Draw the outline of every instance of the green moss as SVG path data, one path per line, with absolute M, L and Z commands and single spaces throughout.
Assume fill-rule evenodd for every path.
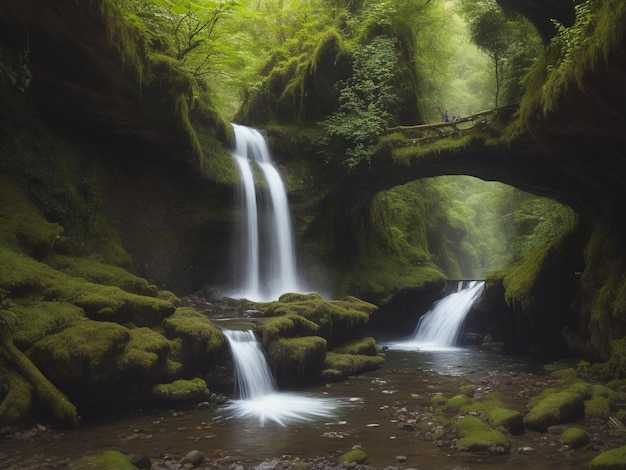
M 593 386 L 587 382 L 579 381 L 567 386 L 567 390 L 574 392 L 578 394 L 585 400 L 590 399 L 593 395 Z
M 431 406 L 435 407 L 436 408 L 441 408 L 445 407 L 448 401 L 448 400 L 443 394 L 439 393 L 433 395 L 430 401 Z
M 573 448 L 573 449 L 577 449 L 584 446 L 588 444 L 590 440 L 588 433 L 582 429 L 573 427 L 565 430 L 561 435 L 559 439 L 560 442 Z
M 16 319 L 13 338 L 15 344 L 23 350 L 26 350 L 38 341 L 45 337 L 53 335 L 65 329 L 75 321 L 86 318 L 82 309 L 70 303 L 61 301 L 36 301 L 31 303 L 16 304 L 10 309 L 14 313 Z
M 478 452 L 485 451 L 499 453 L 508 451 L 510 447 L 510 441 L 504 434 L 492 429 L 481 420 L 473 416 L 465 416 L 456 423 L 456 431 L 460 437 L 456 442 L 457 449 L 473 452 Z
M 182 337 L 183 343 L 187 343 L 192 346 L 195 350 L 202 351 L 206 354 L 212 354 L 225 347 L 226 341 L 224 336 L 221 331 L 217 328 L 203 315 L 194 309 L 189 307 L 181 307 L 176 309 L 175 313 L 163 321 L 163 326 L 166 333 L 172 337 Z
M 177 307 L 181 305 L 181 299 L 172 292 L 167 290 L 159 290 L 157 293 L 157 298 L 158 298 L 167 302 L 168 302 Z
M 562 423 L 580 418 L 583 414 L 584 410 L 584 405 L 581 396 L 576 393 L 569 391 L 560 391 L 549 395 L 534 406 L 533 406 L 524 419 L 526 426 L 531 429 L 541 431 L 545 431 L 549 426 Z
M 93 384 L 105 383 L 119 378 L 121 372 L 117 367 L 116 359 L 123 353 L 131 337 L 129 330 L 115 323 L 86 320 L 79 320 L 59 333 L 43 338 L 31 348 L 30 355 L 33 360 L 46 376 L 57 383 L 69 383 L 80 380 Z
M 626 446 L 616 448 L 606 451 L 597 456 L 588 464 L 588 468 L 595 470 L 623 470 L 626 466 Z
M 130 335 L 130 339 L 125 348 L 123 353 L 117 358 L 117 362 L 119 369 L 123 370 L 128 374 L 135 377 L 138 375 L 147 376 L 155 371 L 159 365 L 163 365 L 170 350 L 170 342 L 163 336 L 148 328 L 144 327 L 129 330 Z
M 28 200 L 23 192 L 15 182 L 5 177 L 0 177 L 0 204 L 3 208 L 0 212 L 0 239 L 5 246 L 23 250 L 28 254 L 40 258 L 52 251 L 54 245 L 63 235 L 63 229 L 59 224 L 48 222 L 35 204 Z
M 312 300 L 318 300 L 322 301 L 325 299 L 319 294 L 314 292 L 312 293 L 308 293 L 304 294 L 300 293 L 287 293 L 283 294 L 279 297 L 278 302 L 284 303 L 297 302 Z
M 209 391 L 204 380 L 197 378 L 189 380 L 180 379 L 168 384 L 160 384 L 154 385 L 151 389 L 151 393 L 154 398 L 160 401 L 174 402 L 179 401 L 184 401 L 192 399 L 201 399 L 206 397 L 209 395 Z
M 384 363 L 384 358 L 377 356 L 369 356 L 345 354 L 340 354 L 332 352 L 327 352 L 326 357 L 326 368 L 341 371 L 344 375 L 344 377 L 351 375 L 356 375 L 367 371 L 379 369 Z
M 462 393 L 461 395 L 457 395 L 448 399 L 445 406 L 447 410 L 454 411 L 459 411 L 467 407 L 475 401 L 466 395 Z
M 27 356 L 14 345 L 10 337 L 6 336 L 0 339 L 0 353 L 9 364 L 33 386 L 40 400 L 56 419 L 68 425 L 75 425 L 78 420 L 77 410 L 64 393 L 59 390 L 40 370 Z
M 22 376 L 16 373 L 11 369 L 4 368 L 0 361 L 0 383 L 8 388 L 0 393 L 0 428 L 14 424 L 22 418 L 30 411 L 34 396 L 34 390 L 31 384 L 26 381 Z
M 66 301 L 84 309 L 86 314 L 100 320 L 112 320 L 121 323 L 131 322 L 143 326 L 159 324 L 163 318 L 174 311 L 174 307 L 171 303 L 152 297 L 142 296 L 126 292 L 115 286 L 109 286 L 92 283 L 80 278 L 73 278 L 46 265 L 30 258 L 0 247 L 0 263 L 7 269 L 0 272 L 0 287 L 10 291 L 15 295 L 40 294 L 47 300 L 59 300 Z
M 265 332 L 271 337 L 275 330 L 288 330 L 291 326 L 291 322 L 295 321 L 294 327 L 308 329 L 313 326 L 308 323 L 304 323 L 297 319 L 297 315 L 319 326 L 317 333 L 332 343 L 339 338 L 351 335 L 351 331 L 356 327 L 365 325 L 369 320 L 370 314 L 376 310 L 376 306 L 352 297 L 339 300 L 327 301 L 318 298 L 318 294 L 310 294 L 306 296 L 312 296 L 314 300 L 297 300 L 289 295 L 290 302 L 274 302 L 258 304 L 258 308 L 268 315 L 282 315 L 287 313 L 292 314 L 271 324 Z
M 376 356 L 379 350 L 376 341 L 373 337 L 364 337 L 366 338 L 357 339 L 343 344 L 334 348 L 333 352 L 341 354 L 363 355 L 370 356 Z
M 83 457 L 74 463 L 70 464 L 68 468 L 78 470 L 85 470 L 89 469 L 98 470 L 138 470 L 137 467 L 132 464 L 125 455 L 120 452 L 112 450 L 107 450 L 101 452 Z
M 569 381 L 575 380 L 577 378 L 577 374 L 576 370 L 572 368 L 570 368 L 566 369 L 556 370 L 551 373 L 552 376 L 559 379 Z
M 269 319 L 262 322 L 257 329 L 262 339 L 262 343 L 267 347 L 271 342 L 283 337 L 309 336 L 318 332 L 319 326 L 315 323 L 297 314 L 288 314 Z
M 338 463 L 342 464 L 352 462 L 359 464 L 364 464 L 367 460 L 367 456 L 365 452 L 361 449 L 352 449 L 338 457 Z
M 497 407 L 486 411 L 486 418 L 489 425 L 495 428 L 501 427 L 514 434 L 521 434 L 524 430 L 524 420 L 522 414 L 516 410 L 507 409 L 505 408 Z
M 49 257 L 45 260 L 48 265 L 72 277 L 79 277 L 93 283 L 111 286 L 115 286 L 127 292 L 140 295 L 153 297 L 157 296 L 157 290 L 156 286 L 149 284 L 147 280 L 132 274 L 121 267 L 103 263 L 94 258 L 83 257 L 79 258 L 56 255 Z
M 314 336 L 309 337 L 287 338 L 279 339 L 270 343 L 268 350 L 268 359 L 279 378 L 287 378 L 290 380 L 309 380 L 318 378 L 325 365 L 326 349 L 326 340 L 320 337 Z
M 584 401 L 584 412 L 586 417 L 592 418 L 596 418 L 604 420 L 608 419 L 610 412 L 610 403 L 608 399 L 604 397 L 598 396 L 594 396 L 593 398 Z

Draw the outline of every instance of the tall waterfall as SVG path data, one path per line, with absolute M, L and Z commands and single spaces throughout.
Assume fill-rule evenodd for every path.
M 249 127 L 233 124 L 236 144 L 232 154 L 237 163 L 241 174 L 240 193 L 241 208 L 244 215 L 244 226 L 238 249 L 241 285 L 236 287 L 237 292 L 231 296 L 260 301 L 277 299 L 282 293 L 300 291 L 296 265 L 292 229 L 288 203 L 285 188 L 280 175 L 273 164 L 268 146 L 261 133 Z M 263 197 L 263 193 L 256 187 L 254 173 L 256 166 L 260 169 L 268 188 L 269 198 Z
M 459 332 L 464 320 L 471 308 L 482 292 L 484 287 L 484 281 L 472 281 L 466 284 L 460 283 L 458 290 L 435 303 L 432 309 L 420 318 L 412 340 L 419 345 L 420 349 L 434 349 L 447 348 L 455 346 Z
M 257 418 L 262 427 L 269 420 L 283 426 L 293 422 L 311 421 L 317 418 L 327 418 L 333 415 L 338 406 L 337 401 L 326 398 L 318 398 L 301 394 L 278 392 L 262 348 L 253 331 L 223 330 L 230 346 L 236 375 L 237 399 L 230 401 L 224 408 L 231 418 Z

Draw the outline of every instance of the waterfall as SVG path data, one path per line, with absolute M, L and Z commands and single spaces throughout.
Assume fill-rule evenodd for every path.
M 298 280 L 289 207 L 285 187 L 279 173 L 273 164 L 267 143 L 260 132 L 249 127 L 233 124 L 235 139 L 235 148 L 232 153 L 240 171 L 241 178 L 240 189 L 240 199 L 244 220 L 244 227 L 240 238 L 238 251 L 241 258 L 239 264 L 241 283 L 233 297 L 243 297 L 258 301 L 277 299 L 284 292 L 300 292 Z M 254 172 L 254 168 L 259 168 L 269 191 L 269 201 L 259 195 L 258 203 Z
M 245 400 L 252 399 L 271 394 L 277 391 L 274 381 L 260 344 L 257 340 L 252 330 L 238 331 L 240 330 L 223 330 L 231 349 L 235 369 L 236 389 L 238 398 Z
M 459 332 L 464 320 L 471 308 L 482 292 L 484 287 L 484 281 L 472 281 L 466 284 L 460 284 L 458 290 L 435 303 L 432 309 L 420 318 L 412 342 L 417 343 L 420 349 L 434 349 L 447 348 L 455 346 Z
M 235 380 L 237 391 L 237 399 L 230 401 L 224 408 L 230 418 L 256 418 L 262 427 L 269 420 L 283 426 L 293 422 L 311 421 L 317 418 L 327 418 L 332 416 L 338 407 L 338 401 L 326 398 L 318 398 L 301 394 L 281 392 L 277 390 L 275 383 L 261 346 L 252 330 L 241 331 L 224 329 L 223 332 L 230 346 L 235 370 Z
M 480 297 L 484 287 L 484 281 L 462 281 L 458 283 L 457 291 L 434 303 L 431 309 L 421 317 L 412 336 L 402 340 L 387 343 L 387 346 L 393 349 L 429 351 L 438 351 L 454 349 L 461 328 L 466 317 L 475 301 Z

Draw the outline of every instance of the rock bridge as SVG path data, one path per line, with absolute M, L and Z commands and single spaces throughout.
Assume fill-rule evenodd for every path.
M 365 214 L 371 200 L 378 192 L 422 178 L 450 175 L 467 175 L 490 181 L 498 181 L 537 195 L 551 198 L 571 207 L 589 221 L 617 202 L 622 210 L 626 201 L 623 182 L 626 177 L 623 152 L 619 150 L 626 144 L 623 131 L 625 123 L 623 117 L 613 119 L 599 108 L 596 94 L 578 89 L 570 91 L 560 105 L 561 114 L 537 115 L 520 128 L 517 105 L 480 112 L 454 122 L 392 127 L 381 137 L 378 148 L 368 165 L 362 164 L 338 176 L 326 198 L 326 208 L 331 215 L 336 236 L 348 251 L 366 220 Z M 516 124 L 519 130 L 514 139 L 508 140 L 503 137 L 508 126 Z M 614 89 L 616 85 L 607 83 L 593 83 L 597 87 L 607 86 L 605 90 Z

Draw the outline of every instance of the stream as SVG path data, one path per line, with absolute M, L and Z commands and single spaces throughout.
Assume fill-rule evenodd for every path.
M 82 455 L 113 448 L 127 454 L 141 454 L 163 463 L 178 461 L 190 450 L 200 450 L 206 459 L 198 468 L 255 469 L 263 470 L 289 468 L 335 468 L 327 466 L 296 467 L 291 465 L 300 460 L 311 462 L 323 456 L 329 462 L 358 444 L 367 452 L 369 468 L 467 470 L 494 469 L 511 470 L 516 469 L 551 470 L 579 468 L 598 453 L 588 449 L 573 451 L 558 444 L 558 434 L 527 432 L 512 438 L 511 452 L 503 455 L 461 453 L 452 448 L 443 448 L 428 440 L 418 430 L 402 428 L 402 416 L 411 413 L 420 421 L 428 418 L 428 405 L 433 394 L 442 393 L 448 397 L 457 393 L 459 385 L 470 382 L 477 385 L 476 394 L 499 391 L 507 406 L 524 412 L 528 398 L 557 382 L 539 367 L 522 358 L 474 348 L 453 348 L 446 351 L 432 352 L 390 349 L 385 351 L 386 363 L 381 369 L 337 383 L 295 391 L 300 394 L 337 400 L 338 405 L 333 416 L 282 426 L 272 421 L 261 423 L 255 418 L 230 418 L 225 408 L 158 411 L 137 411 L 134 415 L 84 423 L 76 430 L 58 430 L 43 424 L 35 425 L 30 432 L 12 434 L 0 440 L 0 468 L 28 469 L 63 468 Z M 523 447 L 533 447 L 533 453 L 517 452 Z

